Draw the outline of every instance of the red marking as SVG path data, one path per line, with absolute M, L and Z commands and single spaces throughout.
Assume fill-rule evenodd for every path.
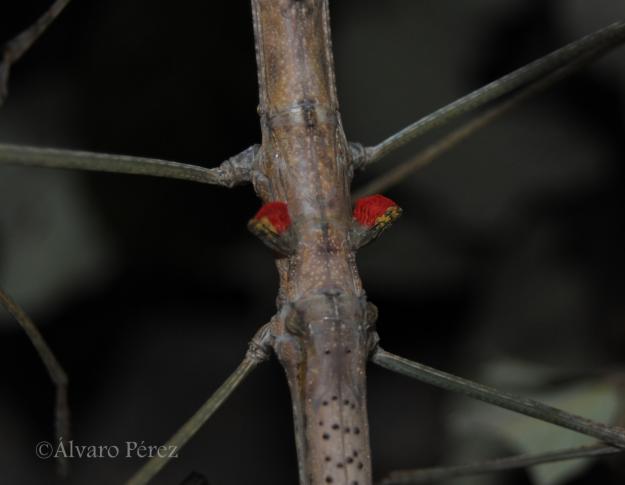
M 378 218 L 384 215 L 390 207 L 397 207 L 397 204 L 392 200 L 382 195 L 376 194 L 358 199 L 355 204 L 353 216 L 360 224 L 369 227 L 373 227 L 376 223 Z
M 275 230 L 279 234 L 287 230 L 291 224 L 291 220 L 288 212 L 288 208 L 286 202 L 275 201 L 277 202 L 271 202 L 263 205 L 254 217 L 254 220 L 262 223 L 264 218 Z

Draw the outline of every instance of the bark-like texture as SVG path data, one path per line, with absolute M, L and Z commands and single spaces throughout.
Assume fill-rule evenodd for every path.
M 353 244 L 350 240 L 351 216 L 350 186 L 352 175 L 351 156 L 341 124 L 336 97 L 327 0 L 252 0 L 253 5 L 260 90 L 260 107 L 263 141 L 257 160 L 254 187 L 264 202 L 286 201 L 293 224 L 291 231 L 293 250 L 288 256 L 276 259 L 280 280 L 279 309 L 275 319 L 275 350 L 287 374 L 293 401 L 301 484 L 367 485 L 371 483 L 370 453 L 367 422 L 365 365 L 370 347 L 370 322 L 367 318 L 367 304 L 355 263 Z

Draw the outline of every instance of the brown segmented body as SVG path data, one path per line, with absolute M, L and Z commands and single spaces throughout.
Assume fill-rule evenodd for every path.
M 352 166 L 349 149 L 342 127 L 336 97 L 327 0 L 252 0 L 260 87 L 260 112 L 263 141 L 257 160 L 254 187 L 264 202 L 286 201 L 293 224 L 291 229 L 296 246 L 290 256 L 276 259 L 280 278 L 279 310 L 274 320 L 274 349 L 286 371 L 292 393 L 301 484 L 370 485 L 371 469 L 367 419 L 365 366 L 371 342 L 366 300 L 355 263 L 354 246 L 349 237 L 352 224 L 350 189 Z

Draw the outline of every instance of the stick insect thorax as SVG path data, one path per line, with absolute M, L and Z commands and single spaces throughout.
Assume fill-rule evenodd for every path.
M 336 93 L 327 0 L 252 0 L 260 90 L 259 110 L 263 139 L 253 179 L 255 190 L 262 200 L 277 210 L 288 211 L 281 220 L 288 219 L 288 228 L 279 231 L 260 215 L 249 226 L 276 250 L 280 284 L 277 314 L 274 318 L 274 349 L 286 371 L 292 395 L 301 484 L 370 485 L 371 465 L 367 418 L 365 364 L 374 343 L 375 307 L 367 303 L 355 262 L 355 252 L 362 238 L 352 216 L 350 187 L 353 171 L 351 156 L 341 123 Z

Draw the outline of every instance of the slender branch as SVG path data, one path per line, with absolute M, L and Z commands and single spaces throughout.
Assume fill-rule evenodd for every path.
M 526 84 L 542 77 L 577 60 L 582 56 L 592 52 L 598 57 L 606 53 L 613 48 L 625 42 L 625 21 L 619 21 L 567 45 L 508 74 L 437 110 L 403 129 L 375 146 L 364 148 L 364 159 L 354 161 L 357 165 L 362 166 L 375 162 L 384 156 L 430 130 L 443 125 L 463 114 L 470 112 Z
M 68 379 L 67 375 L 34 323 L 23 310 L 4 290 L 0 288 L 0 303 L 14 318 L 26 333 L 43 363 L 55 387 L 56 396 L 55 401 L 55 431 L 58 441 L 62 438 L 66 441 L 70 439 L 70 416 L 68 400 Z M 62 457 L 58 460 L 59 466 L 59 471 L 62 476 L 66 475 L 68 471 L 68 463 L 66 459 Z
M 45 13 L 40 16 L 30 27 L 23 31 L 11 40 L 4 46 L 2 60 L 0 63 L 0 107 L 4 102 L 8 93 L 8 83 L 12 64 L 21 58 L 24 54 L 46 30 L 68 4 L 70 0 L 56 0 Z
M 428 483 L 462 477 L 500 471 L 529 467 L 542 464 L 575 459 L 601 456 L 623 452 L 621 449 L 600 444 L 565 449 L 558 451 L 535 454 L 525 454 L 456 466 L 427 468 L 414 470 L 401 470 L 392 472 L 386 477 L 379 481 L 377 485 L 408 485 Z
M 545 77 L 528 85 L 506 100 L 489 109 L 478 116 L 466 122 L 438 141 L 432 144 L 407 161 L 386 172 L 355 192 L 354 198 L 377 193 L 381 193 L 398 184 L 411 174 L 444 154 L 475 133 L 484 128 L 527 100 L 540 93 L 584 66 L 596 58 L 596 51 L 592 51 L 574 62 L 551 73 Z
M 252 340 L 246 356 L 236 369 L 202 406 L 169 440 L 164 446 L 168 450 L 174 450 L 177 455 L 185 445 L 243 381 L 257 365 L 267 359 L 269 354 L 271 335 L 270 323 L 260 329 Z M 125 485 L 145 485 L 168 463 L 171 457 L 168 453 L 164 458 L 157 455 L 151 458 Z
M 625 448 L 625 429 L 596 422 L 567 412 L 532 399 L 518 396 L 477 383 L 473 382 L 389 353 L 378 347 L 371 358 L 374 363 L 393 371 L 435 386 L 479 400 L 568 429 L 593 437 L 611 445 L 621 448 Z
M 9 164 L 52 168 L 73 169 L 163 177 L 231 187 L 249 181 L 251 177 L 251 169 L 258 146 L 254 145 L 224 162 L 217 168 L 209 169 L 194 165 L 148 158 L 49 148 L 41 148 L 4 144 L 0 144 L 0 164 Z

